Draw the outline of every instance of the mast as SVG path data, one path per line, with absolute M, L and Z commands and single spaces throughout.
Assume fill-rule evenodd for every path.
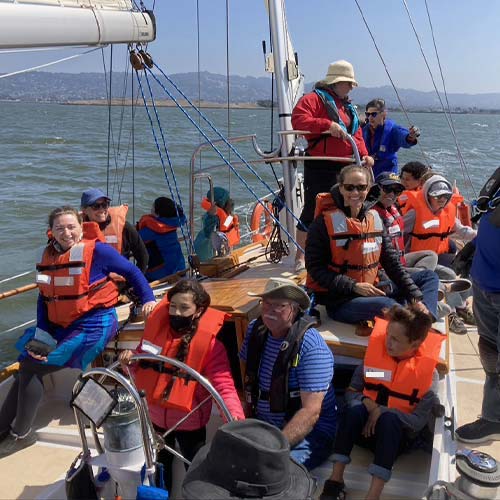
M 292 131 L 291 114 L 297 98 L 302 95 L 302 79 L 295 59 L 295 55 L 287 29 L 284 1 L 280 0 L 267 0 L 270 19 L 273 61 L 278 103 L 280 130 L 285 131 Z M 286 204 L 298 218 L 300 206 L 297 197 L 297 185 L 296 162 L 283 161 L 282 164 Z M 282 138 L 281 156 L 288 157 L 293 145 L 293 135 L 285 134 Z M 295 222 L 291 214 L 287 212 L 286 217 L 286 228 L 291 235 L 295 234 Z

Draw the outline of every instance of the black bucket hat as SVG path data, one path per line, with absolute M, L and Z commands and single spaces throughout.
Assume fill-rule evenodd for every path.
M 221 426 L 217 431 L 211 443 L 201 448 L 195 456 L 182 485 L 182 497 L 191 500 L 214 499 L 251 499 L 260 498 L 268 500 L 281 499 L 311 499 L 315 489 L 315 482 L 304 467 L 291 459 L 289 443 L 279 429 L 272 425 L 256 419 L 248 419 L 241 421 L 234 421 Z

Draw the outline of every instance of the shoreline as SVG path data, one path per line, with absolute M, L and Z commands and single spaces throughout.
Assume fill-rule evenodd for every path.
M 67 105 L 96 106 L 108 106 L 109 104 L 107 100 L 76 100 L 74 101 L 70 101 L 58 102 L 58 104 Z M 269 107 L 265 107 L 255 103 L 229 103 L 229 109 L 272 109 Z M 199 104 L 193 100 L 192 102 L 199 108 L 224 109 L 227 109 L 227 104 L 200 100 Z M 155 100 L 156 107 L 169 107 L 174 108 L 178 106 L 172 100 Z M 110 102 L 112 106 L 131 106 L 132 103 L 131 99 L 114 99 Z M 184 107 L 190 107 L 189 103 L 185 100 L 179 100 L 178 102 Z M 143 105 L 142 100 L 139 105 Z M 152 104 L 150 100 L 148 104 Z M 139 102 L 135 105 L 138 106 Z

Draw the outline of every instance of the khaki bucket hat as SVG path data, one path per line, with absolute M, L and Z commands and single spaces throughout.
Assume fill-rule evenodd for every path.
M 358 86 L 358 83 L 355 79 L 354 70 L 352 64 L 347 61 L 343 60 L 339 60 L 334 62 L 329 65 L 327 73 L 325 78 L 320 82 L 329 85 L 341 82 L 351 82 L 354 86 Z

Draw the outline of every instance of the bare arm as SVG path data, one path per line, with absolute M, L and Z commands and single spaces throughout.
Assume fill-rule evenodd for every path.
M 310 433 L 317 421 L 320 415 L 323 400 L 326 392 L 306 392 L 300 391 L 302 407 L 285 426 L 283 430 L 283 433 L 288 440 L 291 447 L 297 444 L 301 441 Z

